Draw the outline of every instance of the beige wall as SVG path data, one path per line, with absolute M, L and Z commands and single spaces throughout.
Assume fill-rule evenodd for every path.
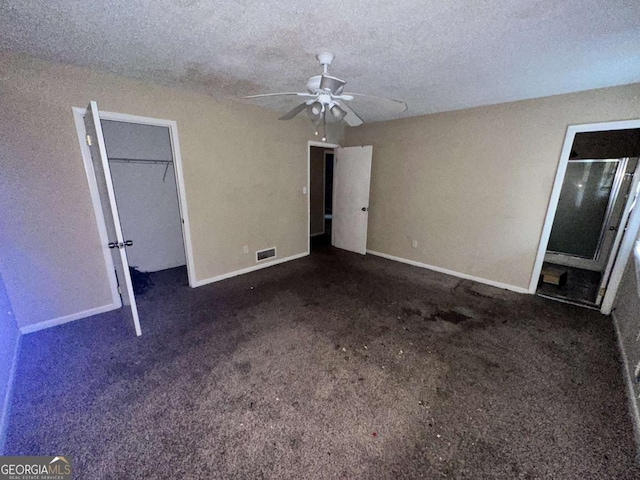
M 344 146 L 373 144 L 373 157 L 368 242 L 369 249 L 497 282 L 521 288 L 528 288 L 561 149 L 568 125 L 640 118 L 640 83 L 628 86 L 611 88 L 365 125 L 346 130 Z M 418 240 L 418 248 L 412 248 L 412 239 Z
M 320 147 L 311 147 L 310 156 L 310 187 L 309 191 L 310 197 L 310 231 L 311 235 L 324 232 L 324 167 L 324 155 L 325 149 Z
M 202 280 L 255 265 L 255 250 L 276 245 L 279 259 L 307 252 L 307 197 L 301 193 L 307 181 L 307 141 L 314 138 L 310 122 L 303 118 L 288 122 L 284 129 L 275 112 L 236 103 L 222 102 L 205 95 L 148 84 L 90 70 L 40 61 L 18 54 L 0 53 L 0 202 L 0 266 L 19 326 L 26 326 L 106 305 L 110 298 L 103 257 L 71 109 L 75 106 L 84 107 L 94 99 L 102 110 L 174 120 L 178 123 L 197 280 Z M 328 141 L 340 142 L 340 130 L 335 130 Z M 251 253 L 243 254 L 243 245 L 248 245 Z

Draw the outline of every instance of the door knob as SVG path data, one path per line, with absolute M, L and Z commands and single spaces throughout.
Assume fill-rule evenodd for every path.
M 365 212 L 369 209 L 366 207 L 362 207 L 361 211 L 362 210 L 364 212 Z
M 126 246 L 133 246 L 133 241 L 131 240 L 127 240 L 124 242 L 112 242 L 108 243 L 108 247 L 111 249 L 116 248 L 120 249 L 125 247 Z

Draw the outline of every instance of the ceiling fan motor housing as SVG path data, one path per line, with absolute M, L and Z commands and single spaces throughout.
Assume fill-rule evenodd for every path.
M 318 93 L 322 76 L 320 75 L 316 75 L 318 76 L 314 76 L 309 79 L 306 87 L 309 93 L 314 94 Z

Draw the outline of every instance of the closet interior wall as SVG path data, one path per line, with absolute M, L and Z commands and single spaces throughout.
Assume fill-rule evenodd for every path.
M 126 249 L 130 265 L 144 272 L 152 272 L 185 265 L 186 261 L 174 169 L 170 134 L 168 128 L 155 126 L 103 120 L 102 125 L 122 228 L 126 239 L 133 241 L 133 246 Z

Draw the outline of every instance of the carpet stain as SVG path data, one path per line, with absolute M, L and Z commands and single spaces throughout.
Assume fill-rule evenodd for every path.
M 468 316 L 453 310 L 447 311 L 439 310 L 434 314 L 424 319 L 430 321 L 443 321 L 451 323 L 456 325 L 464 322 L 472 318 Z

